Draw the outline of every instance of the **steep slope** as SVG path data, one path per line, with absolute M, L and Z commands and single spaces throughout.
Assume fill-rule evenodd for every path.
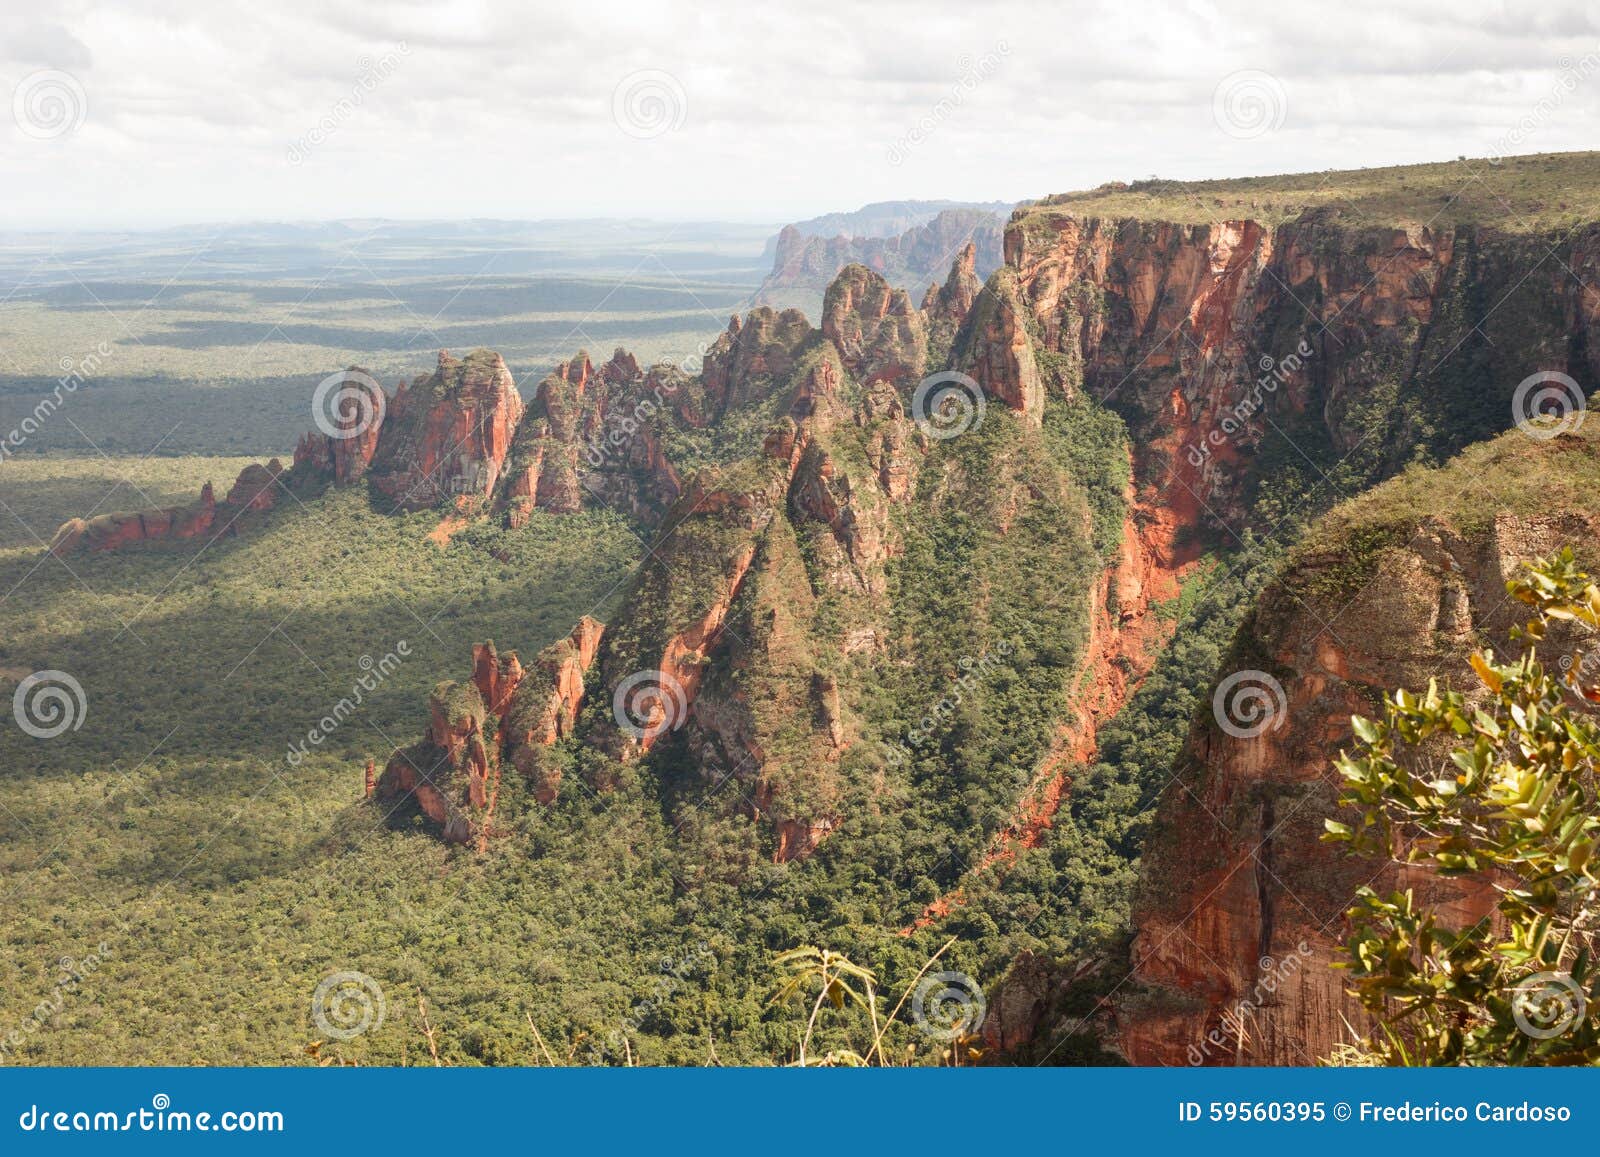
M 401 386 L 389 404 L 369 470 L 373 487 L 399 509 L 417 510 L 433 506 L 448 498 L 470 503 L 486 500 L 496 489 L 513 437 L 523 415 L 523 402 L 501 355 L 480 349 L 459 360 L 442 351 L 434 373 Z
M 1593 566 L 1600 518 L 1592 499 L 1600 479 L 1600 428 L 1588 427 L 1545 443 L 1516 432 L 1472 449 L 1442 469 L 1413 471 L 1334 511 L 1293 555 L 1240 632 L 1223 673 L 1247 672 L 1247 679 L 1195 722 L 1147 849 L 1133 946 L 1134 984 L 1115 1008 L 1121 1046 L 1129 1060 L 1143 1064 L 1309 1064 L 1326 1055 L 1366 1019 L 1331 968 L 1344 932 L 1343 913 L 1361 884 L 1386 889 L 1411 887 L 1461 925 L 1493 909 L 1493 890 L 1485 880 L 1439 881 L 1418 870 L 1355 859 L 1320 841 L 1323 820 L 1336 814 L 1337 778 L 1330 761 L 1352 741 L 1350 715 L 1381 715 L 1379 700 L 1394 688 L 1420 689 L 1433 677 L 1470 687 L 1466 655 L 1486 645 L 1505 651 L 1522 607 L 1507 596 L 1504 584 L 1524 561 L 1573 544 Z M 1253 692 L 1266 713 L 1249 716 Z
M 1134 448 L 1133 538 L 1159 573 L 1179 576 L 1205 552 L 1219 550 L 1228 569 L 1294 542 L 1318 513 L 1415 461 L 1439 461 L 1542 411 L 1558 416 L 1583 407 L 1584 385 L 1600 377 L 1596 280 L 1600 208 L 1586 192 L 1600 172 L 1600 155 L 1520 159 L 1482 177 L 1457 166 L 1187 185 L 1162 181 L 1055 197 L 1017 211 L 1006 233 L 1007 262 L 962 325 L 986 337 L 967 363 L 1010 399 L 1085 393 L 1125 419 Z M 1039 1060 L 1059 1054 L 1061 1032 L 1089 1023 L 1085 1008 L 1066 1018 L 1079 965 L 1118 979 L 1127 967 L 1110 943 L 1060 967 L 1024 956 L 994 995 L 999 1014 L 991 1043 Z M 1123 808 L 1166 799 L 1164 767 L 1143 768 L 1121 755 L 1088 777 Z M 1171 984 L 1219 1005 L 1254 985 L 1169 942 L 1185 975 Z M 1154 1026 L 1127 1051 L 1136 1058 L 1182 1061 L 1196 1021 L 1179 1016 L 1171 1033 Z M 1246 920 L 1201 940 L 1220 960 L 1258 959 L 1259 928 Z M 1091 894 L 1065 882 L 1082 870 L 1070 844 L 1045 839 L 1043 853 L 1063 876 L 1062 895 Z M 1075 825 L 1106 813 L 1106 801 L 1083 797 L 1073 803 Z M 1220 839 L 1235 867 L 1255 854 L 1242 836 Z M 1162 677 L 1192 695 L 1208 670 Z M 1213 838 L 1178 821 L 1173 840 Z M 1555 182 L 1574 191 L 1557 206 L 1546 199 Z M 1140 934 L 1142 953 L 1164 938 Z
M 929 325 L 978 299 L 970 250 L 952 269 L 940 310 L 921 311 L 871 269 L 849 265 L 829 286 L 820 330 L 797 312 L 759 308 L 733 322 L 707 352 L 702 374 L 684 382 L 616 447 L 630 479 L 651 478 L 654 461 L 681 463 L 683 483 L 598 650 L 596 687 L 567 752 L 592 792 L 613 792 L 649 765 L 669 813 L 717 794 L 717 812 L 754 820 L 770 857 L 781 863 L 808 855 L 882 792 L 886 776 L 908 787 L 924 770 L 896 756 L 898 717 L 920 714 L 929 676 L 904 669 L 945 652 L 903 608 L 941 597 L 966 599 L 972 620 L 949 641 L 979 654 L 997 646 L 1051 649 L 1028 693 L 1058 704 L 1082 664 L 1100 597 L 1085 492 L 1041 430 L 1043 393 L 1010 388 L 1029 352 L 1012 325 L 999 337 L 981 324 L 956 335 L 947 363 L 971 367 L 972 377 L 954 373 L 966 403 L 994 402 L 969 433 L 913 419 L 930 353 Z M 580 357 L 541 386 L 538 417 L 519 431 L 511 460 L 511 497 L 544 499 L 555 446 L 569 446 L 596 421 L 597 381 L 649 378 L 637 373 L 596 372 Z M 380 795 L 421 789 L 417 755 L 463 775 L 462 800 L 489 798 L 474 786 L 494 763 L 446 740 L 454 731 L 492 731 L 491 708 L 440 724 L 437 693 L 430 734 L 414 757 L 398 752 Z M 1029 594 L 995 578 L 990 553 L 1037 559 L 1060 576 L 1060 588 Z M 935 541 L 980 526 L 972 570 L 952 574 Z M 481 820 L 455 824 L 431 798 L 423 808 L 448 839 L 464 841 L 485 830 Z M 999 802 L 1026 785 L 1043 745 L 1003 780 L 983 785 Z M 561 509 L 575 508 L 602 489 L 595 481 L 572 487 L 577 471 L 567 459 Z M 535 460 L 539 481 L 520 482 Z M 951 666 L 972 663 L 952 649 Z M 1020 625 L 1032 638 L 1006 638 Z M 542 796 L 557 794 L 545 776 Z

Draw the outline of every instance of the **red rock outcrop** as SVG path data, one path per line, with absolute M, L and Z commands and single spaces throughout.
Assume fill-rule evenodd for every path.
M 584 696 L 585 677 L 595 661 L 605 629 L 597 620 L 584 616 L 568 637 L 542 650 L 516 685 L 502 720 L 501 739 L 504 750 L 510 755 L 523 746 L 547 747 L 572 734 Z
M 501 355 L 481 348 L 459 360 L 442 351 L 434 374 L 401 387 L 389 404 L 369 473 L 375 488 L 399 509 L 418 510 L 433 506 L 445 499 L 487 500 L 494 492 L 523 414 L 523 402 Z
M 500 768 L 483 742 L 483 727 L 487 712 L 476 687 L 447 681 L 439 684 L 429 696 L 429 727 L 421 742 L 394 752 L 377 783 L 375 799 L 392 802 L 410 794 L 425 815 L 441 827 L 444 839 L 456 843 L 467 843 L 484 832 L 491 794 L 491 774 L 497 780 Z
M 850 374 L 865 386 L 880 382 L 913 384 L 923 376 L 927 346 L 926 322 L 922 314 L 913 308 L 906 291 L 894 288 L 860 264 L 845 267 L 829 286 L 824 298 L 822 334 L 833 343 Z
M 569 637 L 543 649 L 526 671 L 513 652 L 498 655 L 492 642 L 473 647 L 473 678 L 465 685 L 447 681 L 436 686 L 428 700 L 429 726 L 421 742 L 394 752 L 376 786 L 375 797 L 386 802 L 412 795 L 423 814 L 439 826 L 444 840 L 455 843 L 476 842 L 481 850 L 492 833 L 502 769 L 507 763 L 528 778 L 536 798 L 543 804 L 555 803 L 560 783 L 560 767 L 545 760 L 540 753 L 572 732 L 583 699 L 585 674 L 595 659 L 605 627 L 586 616 Z M 484 741 L 490 716 L 499 717 L 496 745 Z
M 204 538 L 212 539 L 238 533 L 243 515 L 271 509 L 277 499 L 284 469 L 275 458 L 266 465 L 252 464 L 242 471 L 221 504 L 215 500 L 213 484 L 206 482 L 196 503 L 140 512 L 103 514 L 89 519 L 72 518 L 58 528 L 47 549 L 54 554 L 64 555 L 79 551 L 114 551 L 142 542 Z
M 930 284 L 921 303 L 928 333 L 929 363 L 942 366 L 964 321 L 970 313 L 984 287 L 976 269 L 976 248 L 970 243 L 962 249 L 943 284 Z
M 701 382 L 710 421 L 720 421 L 729 411 L 739 409 L 769 397 L 791 376 L 802 359 L 804 347 L 817 341 L 817 334 L 800 311 L 791 309 L 780 312 L 760 306 L 742 318 L 731 317 L 727 330 L 712 344 L 703 358 Z
M 489 712 L 496 715 L 503 715 L 524 675 L 524 671 L 515 652 L 508 652 L 503 655 L 498 655 L 492 640 L 473 647 L 473 680 Z
M 530 412 L 516 434 L 498 502 L 513 529 L 526 523 L 534 509 L 570 514 L 593 504 L 630 512 L 647 523 L 654 522 L 682 490 L 678 474 L 664 452 L 660 427 L 669 415 L 680 412 L 688 400 L 684 375 L 666 366 L 642 372 L 633 356 L 620 349 L 596 371 L 583 351 L 543 379 Z
M 321 429 L 302 434 L 294 452 L 293 465 L 304 473 L 313 473 L 330 478 L 337 485 L 349 484 L 364 476 L 376 452 L 389 402 L 388 397 L 368 372 L 358 367 L 351 367 L 341 380 L 327 379 L 337 384 L 330 390 L 319 389 L 312 403 L 325 405 L 327 411 L 318 420 L 332 427 L 334 433 L 323 433 Z
M 1358 888 L 1415 889 L 1420 901 L 1441 910 L 1446 926 L 1468 924 L 1491 912 L 1497 897 L 1491 881 L 1475 877 L 1443 880 L 1417 868 L 1364 861 L 1320 840 L 1324 819 L 1338 813 L 1334 755 L 1354 746 L 1349 716 L 1378 714 L 1377 700 L 1397 687 L 1424 688 L 1431 677 L 1466 671 L 1468 654 L 1488 641 L 1504 652 L 1519 606 L 1505 597 L 1505 583 L 1521 562 L 1572 543 L 1593 543 L 1600 518 L 1588 510 L 1524 517 L 1501 513 L 1488 524 L 1462 529 L 1419 509 L 1374 563 L 1383 581 L 1350 580 L 1349 550 L 1302 553 L 1263 597 L 1222 675 L 1248 670 L 1247 685 L 1282 692 L 1266 727 L 1243 726 L 1222 700 L 1232 732 L 1210 711 L 1196 723 L 1144 854 L 1145 883 L 1135 915 L 1134 977 L 1115 1005 L 1116 1035 L 1123 1055 L 1136 1064 L 1299 1065 L 1316 1063 L 1368 1022 L 1341 974 L 1331 969 L 1347 931 L 1344 915 Z M 1459 488 L 1462 479 L 1440 479 L 1440 485 Z
M 971 376 L 989 396 L 994 397 L 1035 425 L 1041 424 L 1046 393 L 1026 324 L 1027 307 L 1014 271 L 1003 269 L 992 276 L 956 336 L 952 358 L 955 369 Z
M 280 461 L 274 457 L 266 466 L 252 464 L 242 471 L 231 488 L 225 500 L 226 504 L 245 510 L 260 511 L 269 510 L 275 505 L 279 491 L 277 483 L 284 470 Z

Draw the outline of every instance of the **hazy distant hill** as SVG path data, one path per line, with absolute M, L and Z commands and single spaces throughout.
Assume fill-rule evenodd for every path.
M 1005 215 L 1011 211 L 1013 204 L 1005 201 L 975 202 L 940 200 L 897 200 L 870 203 L 855 211 L 827 213 L 807 220 L 792 223 L 789 227 L 808 237 L 892 237 L 927 223 L 946 210 L 970 209 Z M 776 253 L 777 235 L 768 240 L 764 257 L 769 260 Z
M 955 257 L 969 240 L 975 245 L 977 276 L 985 278 L 1001 265 L 1003 228 L 1012 205 L 1002 202 L 966 206 L 943 202 L 891 202 L 867 206 L 854 214 L 836 214 L 786 226 L 772 244 L 772 266 L 756 297 L 759 303 L 798 308 L 816 317 L 825 287 L 844 266 L 854 263 L 864 264 L 919 299 L 930 283 L 942 281 Z M 846 223 L 854 219 L 864 226 L 883 228 L 896 219 L 911 222 L 903 230 L 885 233 L 812 232 L 819 224 Z M 916 219 L 931 208 L 924 220 Z

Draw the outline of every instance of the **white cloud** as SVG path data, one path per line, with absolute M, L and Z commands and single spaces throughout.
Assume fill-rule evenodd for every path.
M 24 25 L 0 47 L 0 83 L 7 93 L 43 68 L 71 73 L 89 105 L 81 127 L 45 140 L 0 120 L 0 212 L 8 223 L 81 226 L 249 218 L 637 215 L 781 220 L 893 197 L 1020 198 L 1152 173 L 1184 177 L 1374 165 L 1487 152 L 1555 84 L 1563 66 L 1600 51 L 1600 9 L 1585 0 L 1560 0 L 1531 9 L 1498 0 L 1461 0 L 1444 17 L 1434 0 L 1358 0 L 1335 7 L 1303 0 L 1104 0 L 1098 3 L 846 2 L 827 0 L 786 7 L 681 2 L 533 5 L 486 0 L 282 0 L 60 0 L 49 19 Z M 1220 79 L 1243 69 L 1267 71 L 1280 82 L 1287 104 L 1280 128 L 1242 141 L 1217 130 L 1211 99 Z M 613 122 L 613 90 L 639 69 L 669 72 L 684 94 L 682 127 L 643 140 Z M 1591 148 L 1600 83 L 1595 74 L 1542 119 L 1526 150 Z M 961 87 L 962 73 L 1003 44 L 1008 50 L 978 85 Z M 368 87 L 361 78 L 406 46 L 389 75 Z M 291 164 L 293 147 L 322 125 L 321 141 Z

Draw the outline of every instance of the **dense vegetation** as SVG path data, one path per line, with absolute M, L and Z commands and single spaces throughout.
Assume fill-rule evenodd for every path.
M 0 315 L 20 372 L 0 381 L 0 433 L 52 383 L 50 359 L 77 317 L 110 315 L 129 331 L 112 361 L 0 473 L 0 693 L 42 668 L 72 672 L 88 703 L 83 727 L 48 741 L 0 728 L 0 864 L 8 918 L 0 932 L 0 1037 L 20 1026 L 5 1059 L 34 1063 L 421 1062 L 420 992 L 446 1063 L 760 1063 L 860 1051 L 860 1024 L 827 1012 L 811 1024 L 770 999 L 785 979 L 773 956 L 816 944 L 871 969 L 875 992 L 904 992 L 933 955 L 988 991 L 1022 954 L 1087 967 L 1025 1060 L 1104 1063 L 1092 1022 L 1124 959 L 1140 854 L 1188 727 L 1253 600 L 1288 550 L 1344 552 L 1331 581 L 1359 583 L 1423 506 L 1457 522 L 1583 498 L 1595 480 L 1561 472 L 1561 441 L 1514 473 L 1485 471 L 1458 495 L 1417 494 L 1414 471 L 1316 525 L 1315 516 L 1408 463 L 1435 463 L 1505 422 L 1474 390 L 1523 351 L 1482 355 L 1443 385 L 1373 386 L 1348 457 L 1306 416 L 1263 436 L 1249 507 L 1258 531 L 1221 530 L 1177 598 L 1155 610 L 1172 637 L 1129 703 L 1100 729 L 1094 761 L 1067 769 L 1071 794 L 1047 831 L 998 869 L 984 854 L 1052 747 L 1090 635 L 1086 593 L 1119 551 L 1129 477 L 1127 417 L 1064 391 L 1082 372 L 1065 354 L 1041 357 L 1052 387 L 1041 430 L 995 405 L 980 428 L 928 449 L 912 504 L 895 508 L 882 602 L 827 584 L 820 524 L 780 517 L 759 544 L 764 565 L 729 620 L 748 634 L 763 607 L 801 606 L 810 644 L 858 688 L 851 723 L 861 734 L 840 762 L 840 826 L 806 861 L 772 863 L 772 833 L 706 790 L 681 736 L 628 765 L 571 738 L 540 756 L 563 771 L 560 800 L 537 806 L 523 777 L 507 774 L 488 851 L 443 846 L 411 803 L 390 810 L 362 800 L 362 765 L 416 739 L 435 683 L 466 676 L 470 643 L 490 638 L 528 658 L 586 614 L 614 622 L 622 599 L 659 598 L 659 619 L 712 593 L 679 573 L 659 592 L 632 577 L 648 532 L 613 512 L 535 517 L 517 533 L 480 522 L 439 548 L 426 540 L 440 513 L 380 514 L 361 486 L 288 499 L 246 537 L 51 560 L 39 548 L 65 517 L 189 500 L 206 478 L 225 486 L 243 459 L 176 455 L 286 449 L 304 426 L 307 377 L 352 360 L 389 375 L 426 369 L 425 349 L 493 340 L 524 376 L 580 344 L 688 361 L 740 294 L 733 281 L 633 284 L 611 297 L 592 285 L 395 277 L 387 300 L 352 285 L 216 284 L 177 283 L 152 306 L 147 285 L 47 286 Z M 776 391 L 712 429 L 671 429 L 663 441 L 682 466 L 716 465 L 740 486 L 776 465 L 750 453 L 786 404 Z M 330 1040 L 311 1010 L 318 982 L 350 970 L 372 978 L 385 998 L 386 1019 L 352 1040 Z M 1036 211 L 1193 213 L 1195 186 L 1142 185 L 1053 201 Z M 1316 180 L 1207 186 L 1205 206 L 1282 217 L 1320 201 Z M 1441 174 L 1423 179 L 1335 182 L 1355 216 L 1427 209 Z M 380 659 L 400 654 L 392 672 L 300 759 L 285 758 Z M 1496 171 L 1530 199 L 1589 160 L 1533 158 Z M 776 698 L 755 707 L 780 753 L 803 752 L 805 723 Z M 902 1018 L 871 1040 L 881 1056 L 937 1059 Z M 869 611 L 888 643 L 882 656 L 848 657 L 840 641 Z M 834 463 L 863 470 L 862 428 L 829 434 Z M 935 928 L 911 928 L 924 907 L 957 891 L 963 901 Z M 57 961 L 93 955 L 94 975 L 63 992 Z M 585 725 L 612 711 L 593 671 Z M 660 627 L 642 612 L 617 634 Z M 813 337 L 798 373 L 827 353 Z

